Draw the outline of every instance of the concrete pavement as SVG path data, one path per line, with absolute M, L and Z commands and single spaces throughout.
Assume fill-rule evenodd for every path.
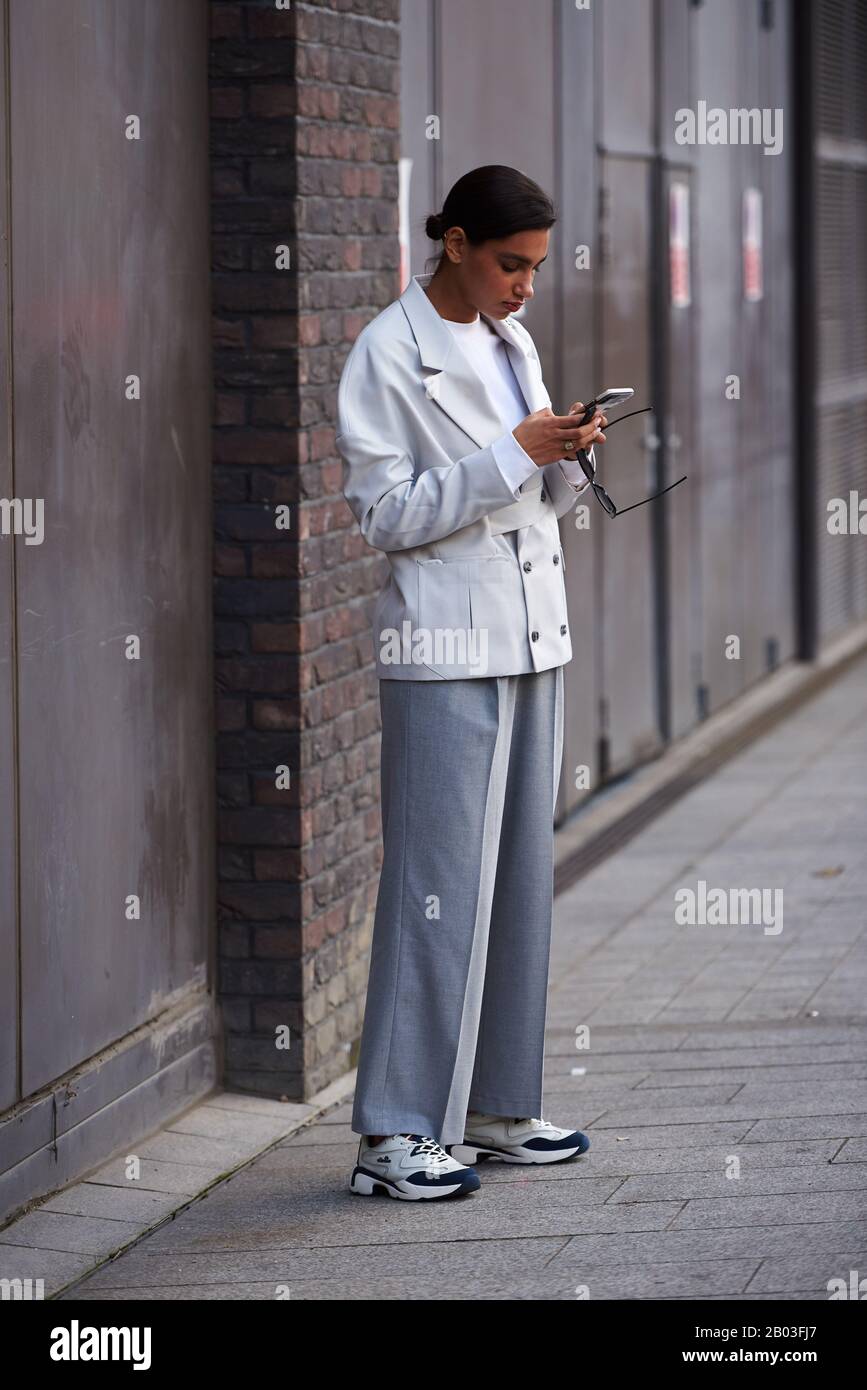
M 354 1197 L 347 1188 L 358 1139 L 349 1129 L 349 1098 L 258 1158 L 122 1254 L 66 1290 L 67 1299 L 696 1299 L 828 1299 L 828 1280 L 867 1274 L 867 664 L 862 661 L 687 795 L 555 901 L 544 1114 L 555 1123 L 587 1129 L 592 1147 L 582 1158 L 537 1169 L 481 1163 L 482 1190 L 459 1202 L 412 1203 Z M 698 908 L 715 898 L 720 921 L 680 922 L 675 912 L 692 891 Z

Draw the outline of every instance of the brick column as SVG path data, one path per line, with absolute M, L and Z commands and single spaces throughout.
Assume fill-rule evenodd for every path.
M 302 1100 L 353 1066 L 362 1013 L 379 856 L 379 715 L 369 614 L 386 562 L 367 547 L 341 494 L 343 468 L 334 447 L 337 384 L 345 356 L 359 330 L 399 293 L 397 225 L 399 122 L 399 0 L 338 0 L 320 4 L 228 3 L 212 0 L 210 65 L 214 346 L 215 631 L 218 726 L 218 978 L 225 1030 L 225 1085 Z M 278 507 L 289 504 L 290 528 L 278 529 Z M 289 789 L 276 785 L 279 765 L 290 768 Z M 277 267 L 280 246 L 288 250 L 289 269 Z M 291 1041 L 288 1050 L 277 1047 L 278 1029 Z

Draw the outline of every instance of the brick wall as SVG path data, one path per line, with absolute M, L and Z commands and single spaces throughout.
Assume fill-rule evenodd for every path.
M 342 466 L 334 446 L 337 383 L 346 354 L 360 329 L 399 293 L 397 223 L 399 124 L 399 0 L 344 0 L 279 9 L 272 3 L 229 4 L 211 0 L 211 127 L 214 384 L 215 607 L 219 800 L 218 975 L 225 1030 L 225 1083 L 231 1087 L 303 1100 L 354 1065 L 362 1013 L 380 849 L 378 689 L 373 670 L 370 609 L 387 563 L 364 543 L 342 495 Z M 276 528 L 279 505 L 290 506 L 290 530 Z M 276 787 L 276 768 L 290 767 L 290 789 Z M 276 1047 L 276 1029 L 289 1027 L 289 1050 Z M 290 269 L 276 268 L 279 246 L 289 248 Z

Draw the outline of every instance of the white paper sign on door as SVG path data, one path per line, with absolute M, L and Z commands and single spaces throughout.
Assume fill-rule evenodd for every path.
M 670 296 L 672 307 L 686 307 L 691 303 L 690 278 L 689 185 L 682 182 L 672 182 L 669 191 L 669 248 Z
M 762 194 L 759 189 L 751 187 L 743 190 L 742 229 L 742 254 L 744 299 L 753 302 L 761 300 L 763 296 L 762 233 Z

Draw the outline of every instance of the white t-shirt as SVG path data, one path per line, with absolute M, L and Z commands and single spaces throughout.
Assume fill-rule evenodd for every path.
M 474 321 L 467 323 L 444 319 L 466 357 L 481 378 L 491 397 L 507 433 L 492 445 L 499 468 L 512 483 L 518 499 L 522 485 L 538 475 L 539 469 L 511 432 L 530 412 L 510 360 L 505 342 L 487 323 L 479 313 Z M 583 483 L 586 479 L 577 461 L 563 459 L 560 466 L 568 480 L 574 484 Z

